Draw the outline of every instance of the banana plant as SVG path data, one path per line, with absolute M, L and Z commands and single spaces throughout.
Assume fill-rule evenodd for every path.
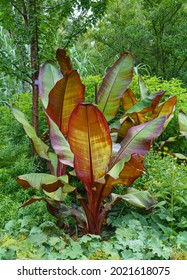
M 163 115 L 167 116 L 167 120 L 165 123 L 164 128 L 165 130 L 174 115 L 175 106 L 177 101 L 176 95 L 171 96 L 164 101 L 160 103 L 160 101 L 165 95 L 166 91 L 163 90 L 151 95 L 150 92 L 146 86 L 144 81 L 142 77 L 138 73 L 138 81 L 140 92 L 140 100 L 136 99 L 134 92 L 129 88 L 125 91 L 122 97 L 122 104 L 124 111 L 124 113 L 121 118 L 111 125 L 112 131 L 118 134 L 117 142 L 121 141 L 125 136 L 129 128 L 134 126 L 154 119 L 158 117 Z
M 65 50 L 57 49 L 56 57 L 60 67 L 60 71 L 53 60 L 47 60 L 41 68 L 39 76 L 39 85 L 40 97 L 43 104 L 47 122 L 49 127 L 49 137 L 53 152 L 36 134 L 24 115 L 16 108 L 12 108 L 13 114 L 22 125 L 27 134 L 31 139 L 38 155 L 42 157 L 48 161 L 51 174 L 27 174 L 19 176 L 17 180 L 25 190 L 30 187 L 44 191 L 44 197 L 33 197 L 22 205 L 23 207 L 42 199 L 46 202 L 48 211 L 62 223 L 63 219 L 70 215 L 74 218 L 84 234 L 101 234 L 103 222 L 108 212 L 118 201 L 123 200 L 135 206 L 147 209 L 151 209 L 156 202 L 147 191 L 136 190 L 132 186 L 133 182 L 145 172 L 144 163 L 144 157 L 149 151 L 154 139 L 160 135 L 168 118 L 168 111 L 162 110 L 162 114 L 157 113 L 148 120 L 132 126 L 127 125 L 126 132 L 121 141 L 117 143 L 109 124 L 116 116 L 122 99 L 123 99 L 133 78 L 134 57 L 128 52 L 123 53 L 110 69 L 106 75 L 95 97 L 95 103 L 84 103 L 85 87 L 82 83 L 78 72 L 73 70 L 71 61 Z M 164 93 L 160 92 L 146 102 L 141 105 L 141 110 L 146 111 L 146 106 L 156 108 L 158 102 Z M 81 206 L 73 207 L 66 205 L 65 201 L 68 194 L 74 195 Z M 71 180 L 73 176 L 83 183 L 84 193 L 79 193 L 76 187 L 71 187 Z M 124 184 L 124 195 L 119 195 L 112 193 L 113 189 L 116 184 Z M 136 117 L 140 109 L 131 111 Z M 128 120 L 130 123 L 132 115 L 128 115 Z M 126 106 L 123 100 L 124 107 Z

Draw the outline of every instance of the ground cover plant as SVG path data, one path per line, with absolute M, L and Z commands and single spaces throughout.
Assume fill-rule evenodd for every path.
M 139 75 L 140 100 L 136 99 L 132 91 L 128 88 L 133 76 L 134 59 L 131 53 L 123 53 L 107 73 L 99 89 L 96 93 L 94 103 L 86 103 L 84 98 L 85 90 L 77 71 L 72 69 L 71 61 L 64 50 L 58 48 L 56 56 L 60 66 L 60 71 L 53 61 L 49 60 L 45 62 L 40 71 L 39 82 L 40 95 L 49 128 L 50 147 L 39 138 L 23 113 L 16 108 L 12 107 L 12 112 L 16 119 L 22 124 L 24 129 L 31 140 L 38 155 L 42 158 L 47 160 L 51 174 L 41 173 L 32 173 L 18 176 L 18 181 L 24 189 L 32 188 L 43 191 L 45 195 L 38 197 L 33 197 L 23 204 L 22 208 L 42 199 L 46 202 L 48 211 L 58 219 L 58 224 L 62 226 L 67 216 L 72 216 L 81 230 L 83 234 L 101 234 L 102 226 L 108 212 L 117 202 L 124 200 L 131 204 L 148 210 L 154 206 L 155 202 L 148 191 L 135 189 L 130 185 L 145 172 L 144 165 L 144 157 L 149 151 L 154 139 L 160 135 L 171 119 L 176 101 L 176 96 L 170 97 L 160 104 L 161 99 L 165 94 L 164 90 L 151 95 L 145 86 L 144 82 Z M 73 195 L 79 204 L 70 206 L 64 203 L 69 195 Z M 114 186 L 119 184 L 124 185 L 124 190 L 123 194 L 112 193 Z M 116 120 L 121 100 L 124 112 L 120 119 Z M 81 184 L 79 189 L 71 184 L 75 177 Z

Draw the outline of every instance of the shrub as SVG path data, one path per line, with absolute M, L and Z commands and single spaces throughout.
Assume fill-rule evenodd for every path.
M 148 152 L 154 138 L 162 132 L 166 119 L 170 116 L 176 101 L 173 95 L 171 105 L 167 99 L 163 105 L 159 105 L 159 101 L 166 92 L 162 91 L 151 96 L 147 95 L 141 87 L 141 94 L 144 98 L 138 102 L 128 88 L 132 78 L 134 59 L 130 53 L 123 53 L 110 69 L 103 80 L 101 85 L 95 96 L 96 105 L 84 102 L 84 94 L 85 88 L 80 79 L 78 72 L 72 69 L 72 63 L 64 50 L 58 49 L 56 55 L 61 71 L 56 66 L 54 62 L 49 59 L 41 68 L 39 79 L 40 96 L 43 104 L 49 127 L 50 141 L 55 153 L 51 152 L 49 148 L 36 134 L 23 113 L 16 108 L 12 109 L 14 116 L 23 126 L 27 134 L 31 139 L 38 155 L 47 160 L 50 168 L 51 175 L 42 173 L 26 174 L 18 177 L 18 182 L 26 189 L 32 187 L 38 190 L 44 189 L 45 197 L 33 197 L 22 206 L 26 206 L 39 200 L 44 200 L 50 213 L 57 217 L 59 221 L 64 217 L 72 215 L 80 226 L 83 233 L 100 234 L 102 225 L 105 217 L 110 208 L 122 199 L 129 201 L 134 205 L 148 209 L 154 205 L 154 199 L 146 192 L 138 191 L 130 187 L 134 180 L 144 172 L 142 156 Z M 80 194 L 76 188 L 71 186 L 69 179 L 74 174 L 84 185 L 84 194 Z M 69 192 L 79 201 L 81 207 L 68 207 L 64 202 Z M 114 186 L 119 183 L 126 186 L 124 195 L 111 194 L 112 200 L 107 200 Z M 122 119 L 115 121 L 111 127 L 107 124 L 116 117 L 120 104 L 121 98 L 125 113 Z M 68 167 L 75 168 L 71 173 Z M 160 110 L 160 106 L 165 108 Z M 143 80 L 140 84 L 142 87 Z

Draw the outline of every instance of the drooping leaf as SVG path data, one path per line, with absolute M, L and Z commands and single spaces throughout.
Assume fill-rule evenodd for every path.
M 44 189 L 48 192 L 52 192 L 56 190 L 60 187 L 62 187 L 67 184 L 67 175 L 61 176 L 62 177 L 57 177 L 53 175 L 42 173 L 29 173 L 31 174 L 26 174 L 19 176 L 18 176 L 17 180 L 20 185 L 25 189 L 27 189 L 30 187 L 39 190 L 43 188 Z
M 12 110 L 12 112 L 15 118 L 16 118 L 18 122 L 22 124 L 24 129 L 26 133 L 32 141 L 36 152 L 40 157 L 45 159 L 50 160 L 48 156 L 48 150 L 49 148 L 37 135 L 34 128 L 30 125 L 24 114 L 19 110 L 17 108 L 13 107 Z
M 164 124 L 166 120 L 166 116 L 160 116 L 152 121 L 139 125 L 133 127 L 129 129 L 127 134 L 125 138 L 121 143 L 121 149 L 113 156 L 112 157 L 109 166 L 109 170 L 111 170 L 115 165 L 116 164 L 121 161 L 125 161 L 126 157 L 128 160 L 130 155 L 136 153 L 142 155 L 142 156 L 146 154 L 150 149 L 151 144 L 154 138 L 159 136 L 162 131 Z
M 48 96 L 51 90 L 54 86 L 58 80 L 62 79 L 62 74 L 58 68 L 56 66 L 55 62 L 52 60 L 47 60 L 42 66 L 39 73 L 38 82 L 39 92 L 41 100 L 43 104 L 44 108 L 46 108 L 48 104 Z
M 56 57 L 60 66 L 62 73 L 65 74 L 71 71 L 72 69 L 72 65 L 70 57 L 66 55 L 66 50 L 64 49 L 57 49 L 56 53 Z
M 132 80 L 134 61 L 133 55 L 127 52 L 123 54 L 120 57 L 110 69 L 104 79 L 98 92 L 96 96 L 96 102 L 98 105 L 98 107 L 108 121 L 112 119 L 116 114 L 118 110 L 120 102 L 120 100 L 123 94 Z
M 180 133 L 184 135 L 187 140 L 187 114 L 185 114 L 182 110 L 180 111 L 179 112 L 178 117 L 179 127 Z
M 20 206 L 21 207 L 25 207 L 37 201 L 45 200 L 45 198 L 43 197 L 33 197 Z
M 184 160 L 186 160 L 187 162 L 187 157 L 184 155 L 180 153 L 174 153 L 173 155 L 179 159 Z
M 74 167 L 77 175 L 80 180 L 88 187 L 92 186 L 94 181 L 98 179 L 106 174 L 106 169 L 111 155 L 112 149 L 112 145 L 109 128 L 107 123 L 101 112 L 97 108 L 96 106 L 86 103 L 77 105 L 70 118 L 69 125 L 68 139 L 71 149 L 74 154 Z
M 116 199 L 121 197 L 124 200 L 128 202 L 132 205 L 136 207 L 144 208 L 144 209 L 148 210 L 152 208 L 156 203 L 156 202 L 153 197 L 152 198 L 148 191 L 140 191 L 133 188 L 128 188 L 127 191 L 128 192 L 124 195 L 119 196 L 121 195 L 113 194 L 112 192 L 112 200 L 114 200 L 115 202 Z
M 49 121 L 49 127 L 50 141 L 53 148 L 61 163 L 68 165 L 72 167 L 73 167 L 73 162 L 74 156 L 71 150 L 68 142 L 59 129 L 59 127 L 54 123 L 50 117 L 48 117 Z
M 69 118 L 76 105 L 84 101 L 84 86 L 81 82 L 78 72 L 75 70 L 67 74 L 60 80 L 58 81 L 51 91 L 49 95 L 49 101 L 48 106 L 46 110 L 47 115 L 55 122 L 64 136 L 67 136 Z
M 73 192 L 71 191 L 75 190 L 75 187 L 71 187 L 69 184 L 69 186 L 65 185 L 63 188 L 61 187 L 56 190 L 53 192 L 49 192 L 44 190 L 44 193 L 49 197 L 56 201 L 64 201 L 68 193 Z

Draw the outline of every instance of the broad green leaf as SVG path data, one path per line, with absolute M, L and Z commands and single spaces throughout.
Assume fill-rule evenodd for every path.
M 72 69 L 72 64 L 69 56 L 66 55 L 66 50 L 62 49 L 57 49 L 56 53 L 56 57 L 60 66 L 62 73 L 65 74 L 71 71 Z
M 111 155 L 112 149 L 112 145 L 109 128 L 105 118 L 95 105 L 84 103 L 78 105 L 72 113 L 69 123 L 69 128 L 68 139 L 71 149 L 74 154 L 74 167 L 77 175 L 80 180 L 88 187 L 92 186 L 94 181 L 105 175 L 108 163 Z
M 64 136 L 67 136 L 69 118 L 76 105 L 84 101 L 84 86 L 81 82 L 78 72 L 75 70 L 67 74 L 60 80 L 58 81 L 51 91 L 49 95 L 49 101 L 48 106 L 46 110 L 47 115 L 55 122 Z
M 178 117 L 179 127 L 180 133 L 184 135 L 187 140 L 187 113 L 186 115 L 183 111 L 179 111 Z
M 30 187 L 39 190 L 43 188 L 44 189 L 48 192 L 52 192 L 56 190 L 60 187 L 62 187 L 67 184 L 67 175 L 61 176 L 62 177 L 57 177 L 53 175 L 42 173 L 29 173 L 31 174 L 26 174 L 19 176 L 18 176 L 17 180 L 20 185 L 25 189 L 27 189 Z
M 142 156 L 146 154 L 150 149 L 150 147 L 154 138 L 159 136 L 161 134 L 164 124 L 166 120 L 166 116 L 160 116 L 154 120 L 140 125 L 135 126 L 129 129 L 127 134 L 123 141 L 119 144 L 121 144 L 121 148 L 114 156 L 113 155 L 109 164 L 109 170 L 111 170 L 115 165 L 116 164 L 122 160 L 122 161 L 126 160 L 124 159 L 135 153 L 142 155 Z
M 64 201 L 66 199 L 67 193 L 63 192 L 62 188 L 61 187 L 56 190 L 57 191 L 52 192 L 48 192 L 44 190 L 44 192 L 47 196 L 56 201 Z
M 187 157 L 185 155 L 178 153 L 174 153 L 174 157 L 175 156 L 180 159 L 183 160 L 187 160 Z
M 49 127 L 50 141 L 53 148 L 61 163 L 68 165 L 72 167 L 73 167 L 73 164 L 74 156 L 71 150 L 68 142 L 59 129 L 55 122 L 53 122 L 51 118 L 48 116 L 49 123 Z
M 22 124 L 24 129 L 26 133 L 32 141 L 36 152 L 40 157 L 46 159 L 46 160 L 50 160 L 48 156 L 48 150 L 49 148 L 37 135 L 34 128 L 31 126 L 25 116 L 21 111 L 14 107 L 13 109 L 12 107 L 12 112 L 14 116 L 17 120 L 18 122 Z
M 46 108 L 48 104 L 48 96 L 51 90 L 54 86 L 58 80 L 62 79 L 62 74 L 58 68 L 56 66 L 55 62 L 52 60 L 47 60 L 42 66 L 40 70 L 38 80 L 39 92 L 41 100 L 43 104 L 44 108 Z
M 112 200 L 114 200 L 118 198 L 120 198 L 128 202 L 132 205 L 136 207 L 144 208 L 147 210 L 151 209 L 156 203 L 156 202 L 153 197 L 152 198 L 148 191 L 140 191 L 133 188 L 129 188 L 128 187 L 127 192 L 125 195 L 121 195 L 121 196 L 116 194 L 112 194 Z
M 110 69 L 104 79 L 98 92 L 96 96 L 96 102 L 98 105 L 98 107 L 108 121 L 112 119 L 116 114 L 118 110 L 120 104 L 120 100 L 123 94 L 128 87 L 132 79 L 133 72 L 134 60 L 133 55 L 127 52 L 123 53 L 120 57 Z

